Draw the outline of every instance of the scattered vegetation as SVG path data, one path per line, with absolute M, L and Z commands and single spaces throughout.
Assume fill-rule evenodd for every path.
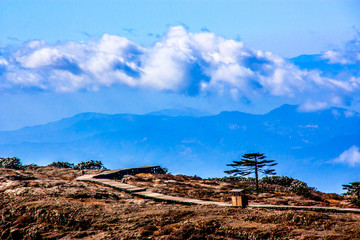
M 272 192 L 276 191 L 285 192 L 291 192 L 298 195 L 314 200 L 321 200 L 317 193 L 314 193 L 316 189 L 312 187 L 310 187 L 303 181 L 286 176 L 265 176 L 259 180 L 259 192 Z M 227 183 L 236 184 L 241 188 L 246 189 L 249 193 L 256 191 L 255 182 L 256 184 L 256 179 L 251 177 L 245 177 L 226 176 L 221 178 L 212 178 L 210 179 Z
M 83 162 L 83 161 L 75 165 L 73 163 L 65 162 L 57 161 L 59 162 L 53 162 L 47 166 L 61 168 L 78 169 L 76 170 L 93 169 L 93 170 L 100 169 L 107 169 L 101 161 L 97 161 L 91 160 L 89 161 Z M 15 170 L 24 169 L 33 169 L 37 167 L 39 167 L 35 164 L 23 165 L 18 157 L 10 157 L 4 158 L 0 157 L 0 168 L 17 169 Z M 160 168 L 158 173 L 166 173 L 169 171 L 165 168 Z
M 311 191 L 313 191 L 316 189 L 312 187 L 310 187 L 304 182 L 297 179 L 296 179 L 290 184 L 289 189 L 290 191 L 298 195 L 304 196 L 306 197 L 310 197 L 311 195 Z
M 74 168 L 75 169 L 81 170 L 88 169 L 106 169 L 102 162 L 101 161 L 97 161 L 92 160 L 85 162 L 83 162 L 83 161 L 77 164 Z
M 54 162 L 48 165 L 48 166 L 60 168 L 74 168 L 74 164 L 72 163 L 67 162 L 63 162 L 57 161 L 59 162 Z
M 282 176 L 266 176 L 261 179 L 260 178 L 260 183 L 271 184 L 275 184 L 280 185 L 286 187 L 290 187 L 293 182 L 296 179 L 290 178 L 292 177 Z
M 18 169 L 21 169 L 22 165 L 22 164 L 19 158 L 15 157 L 10 158 L 8 157 L 6 158 L 0 158 L 0 168 Z
M 97 169 L 107 169 L 101 161 L 97 161 L 91 160 L 89 161 L 85 161 L 87 162 L 82 161 L 79 163 L 75 165 L 72 163 L 67 162 L 63 162 L 57 161 L 59 162 L 54 162 L 48 165 L 48 166 L 52 167 L 61 168 L 66 168 L 79 170 L 90 169 L 96 170 Z
M 225 176 L 221 178 L 211 178 L 212 180 L 216 180 L 224 182 L 232 182 L 249 181 L 255 181 L 255 178 L 250 177 L 246 178 L 247 177 L 229 176 Z

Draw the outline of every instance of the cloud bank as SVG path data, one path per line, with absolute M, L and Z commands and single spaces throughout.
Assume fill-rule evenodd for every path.
M 328 60 L 330 64 L 352 65 L 354 64 L 358 66 L 359 66 L 360 62 L 360 32 L 356 32 L 356 37 L 352 40 L 346 43 L 345 48 L 340 50 L 330 50 L 326 52 L 322 55 L 322 58 Z
M 332 162 L 337 163 L 342 163 L 354 167 L 352 166 L 360 165 L 360 154 L 359 147 L 358 147 L 354 145 L 345 151 L 338 157 Z
M 98 41 L 76 42 L 60 42 L 56 44 L 48 44 L 43 41 L 33 41 L 25 43 L 21 46 L 0 49 L 0 91 L 4 92 L 22 89 L 26 91 L 52 91 L 56 92 L 95 91 L 102 87 L 109 87 L 115 85 L 125 85 L 133 88 L 150 89 L 161 91 L 168 91 L 191 96 L 214 94 L 221 96 L 230 96 L 235 100 L 244 97 L 251 100 L 269 96 L 299 99 L 305 102 L 302 110 L 311 111 L 331 105 L 351 105 L 353 101 L 352 97 L 360 91 L 360 76 L 352 76 L 341 78 L 334 78 L 324 77 L 321 71 L 315 70 L 305 70 L 270 52 L 264 52 L 245 47 L 242 42 L 224 38 L 209 32 L 191 33 L 181 26 L 170 27 L 166 35 L 150 47 L 144 47 L 134 43 L 127 39 L 120 36 L 105 34 Z M 330 64 L 337 63 L 347 64 L 360 61 L 358 55 L 328 51 L 323 56 Z

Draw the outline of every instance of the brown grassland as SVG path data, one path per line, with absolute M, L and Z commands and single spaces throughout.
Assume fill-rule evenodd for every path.
M 283 211 L 278 210 L 211 206 L 172 204 L 145 199 L 140 199 L 126 193 L 92 183 L 79 182 L 74 179 L 82 173 L 78 170 L 35 166 L 22 170 L 0 169 L 0 239 L 142 239 L 360 239 L 360 214 L 287 210 Z M 151 191 L 177 196 L 216 201 L 230 202 L 229 190 L 235 188 L 251 188 L 252 182 L 225 182 L 218 180 L 167 174 L 139 174 L 135 176 L 127 176 L 121 181 L 144 187 Z M 314 191 L 307 197 L 296 195 L 288 191 L 285 187 L 261 184 L 262 193 L 256 194 L 250 191 L 249 197 L 251 203 L 264 203 L 268 204 L 351 207 L 347 199 L 335 194 L 326 194 Z M 87 174 L 97 173 L 102 170 L 87 170 Z

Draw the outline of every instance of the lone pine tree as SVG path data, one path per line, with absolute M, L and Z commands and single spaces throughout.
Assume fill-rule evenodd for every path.
M 256 185 L 256 192 L 259 192 L 258 179 L 258 174 L 259 172 L 267 175 L 276 175 L 275 171 L 274 169 L 270 169 L 270 168 L 278 164 L 273 160 L 266 160 L 267 157 L 262 153 L 249 153 L 242 155 L 242 159 L 239 161 L 233 161 L 233 163 L 229 164 L 226 165 L 232 167 L 235 169 L 224 171 L 224 172 L 231 175 L 235 176 L 239 175 L 242 176 L 246 176 L 255 173 Z M 267 169 L 263 168 L 267 167 Z

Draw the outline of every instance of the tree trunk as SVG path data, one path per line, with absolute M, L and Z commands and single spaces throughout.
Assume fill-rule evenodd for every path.
M 257 163 L 257 159 L 255 156 L 255 172 L 256 186 L 256 192 L 259 193 L 258 177 L 258 175 Z

